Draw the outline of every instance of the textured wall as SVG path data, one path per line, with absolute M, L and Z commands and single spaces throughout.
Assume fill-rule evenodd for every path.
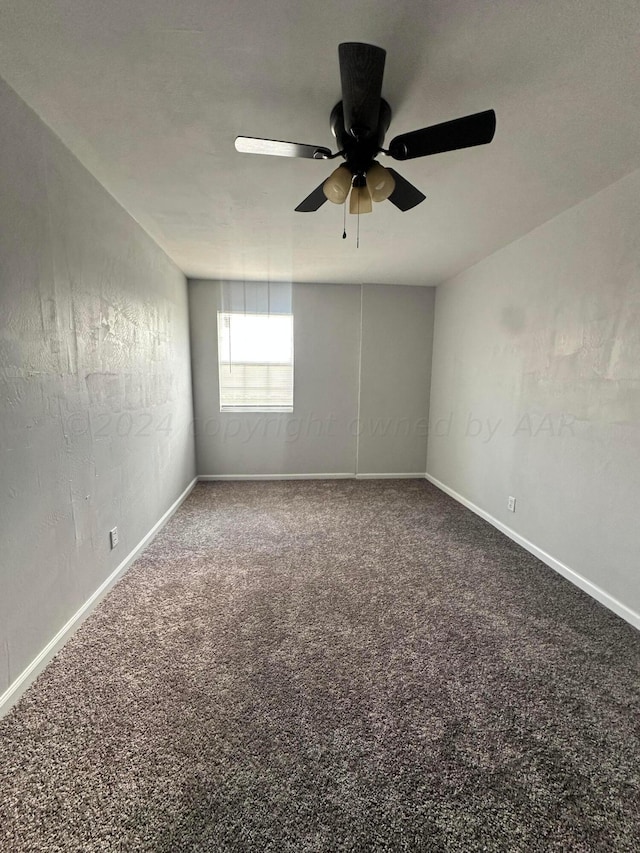
M 424 380 L 429 365 L 433 319 L 433 289 L 411 287 L 308 284 L 293 284 L 294 342 L 294 412 L 290 414 L 219 413 L 216 313 L 221 306 L 222 285 L 211 281 L 189 281 L 189 290 L 198 466 L 199 474 L 228 475 L 239 474 L 424 473 L 429 394 Z
M 640 338 L 640 170 L 581 203 L 437 289 L 431 404 L 432 428 L 429 439 L 427 471 L 634 611 L 640 614 Z M 508 494 L 518 498 L 515 516 L 506 510 Z
M 11 683 L 159 519 L 194 476 L 194 463 L 186 284 L 183 275 L 7 85 L 0 81 L 0 406 L 0 694 Z M 117 524 L 121 543 L 110 552 L 108 530 Z

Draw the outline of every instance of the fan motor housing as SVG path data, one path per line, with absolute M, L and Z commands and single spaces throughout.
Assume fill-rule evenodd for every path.
M 392 114 L 390 106 L 384 99 L 380 99 L 380 110 L 377 128 L 374 133 L 356 138 L 346 131 L 344 123 L 343 101 L 339 102 L 333 109 L 330 116 L 330 123 L 331 129 L 348 167 L 354 175 L 364 174 L 382 148 L 385 135 L 389 127 Z

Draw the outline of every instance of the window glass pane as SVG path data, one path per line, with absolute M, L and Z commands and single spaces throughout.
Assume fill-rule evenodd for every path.
M 254 314 L 218 312 L 218 347 L 219 357 L 220 403 L 222 411 L 231 409 L 291 411 L 293 406 L 293 316 L 289 314 Z

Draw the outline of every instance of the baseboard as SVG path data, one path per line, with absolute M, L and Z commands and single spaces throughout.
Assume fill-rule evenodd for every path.
M 424 479 L 424 475 L 423 471 L 418 473 L 357 473 L 355 476 L 356 479 Z
M 188 496 L 196 484 L 198 478 L 194 478 L 183 492 L 145 536 L 79 609 L 56 634 L 37 656 L 0 696 L 0 717 L 10 709 L 80 625 L 119 578 L 129 567 L 149 542 L 164 525 Z
M 428 473 L 424 477 L 431 483 L 496 528 L 533 555 L 637 629 L 640 630 L 640 615 L 568 566 L 555 558 L 482 509 L 460 494 Z
M 357 476 L 353 473 L 307 473 L 305 474 L 235 474 L 215 475 L 211 474 L 198 476 L 198 481 L 221 481 L 254 480 L 303 480 L 326 479 L 351 479 Z
M 415 473 L 316 473 L 294 474 L 251 474 L 199 475 L 198 480 L 205 481 L 262 480 L 304 480 L 327 479 L 423 479 L 425 475 L 422 471 Z

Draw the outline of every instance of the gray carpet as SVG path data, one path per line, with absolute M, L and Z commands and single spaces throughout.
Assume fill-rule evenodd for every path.
M 640 634 L 425 481 L 317 481 L 200 484 L 178 513 L 0 725 L 0 850 L 5 851 L 279 851 L 616 851 L 640 851 Z

